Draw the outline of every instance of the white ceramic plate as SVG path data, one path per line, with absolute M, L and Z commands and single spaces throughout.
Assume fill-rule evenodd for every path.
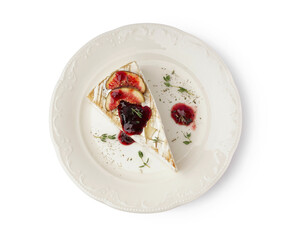
M 121 210 L 135 212 L 155 212 L 167 210 L 193 200 L 200 196 L 216 183 L 228 167 L 239 140 L 242 120 L 240 99 L 231 75 L 228 69 L 216 53 L 200 40 L 193 36 L 172 27 L 156 24 L 137 24 L 119 28 L 101 35 L 90 41 L 75 54 L 66 66 L 53 94 L 50 112 L 50 124 L 52 138 L 59 158 L 66 172 L 81 189 L 95 199 Z M 145 76 L 156 100 L 179 171 L 176 173 L 149 154 L 146 149 L 135 143 L 130 146 L 122 146 L 115 140 L 109 140 L 105 143 L 93 137 L 92 133 L 100 134 L 104 133 L 113 134 L 118 133 L 117 129 L 109 122 L 87 101 L 86 96 L 92 88 L 114 70 L 131 61 L 137 61 Z M 197 108 L 196 125 L 195 131 L 183 126 L 176 125 L 170 117 L 170 108 L 176 102 L 184 102 Z M 172 83 L 186 88 L 192 92 L 195 96 L 180 93 L 174 88 L 165 91 L 163 80 L 164 74 L 171 74 L 173 70 Z M 139 150 L 143 151 L 146 158 L 149 157 L 151 169 L 146 167 L 140 170 L 141 161 L 136 154 Z M 183 132 L 191 132 L 192 143 L 186 146 L 183 142 Z

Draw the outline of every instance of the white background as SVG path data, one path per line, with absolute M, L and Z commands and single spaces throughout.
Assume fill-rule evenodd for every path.
M 0 1 L 0 72 L 1 76 L 0 103 L 1 116 L 0 132 L 1 146 L 0 185 L 0 239 L 186 239 L 291 239 L 291 159 L 290 155 L 291 113 L 290 105 L 291 85 L 291 8 L 286 1 L 187 1 L 183 0 L 173 1 L 144 0 L 97 1 Z M 203 40 L 217 51 L 229 67 L 240 92 L 243 110 L 243 129 L 240 143 L 229 169 L 218 183 L 205 195 L 191 203 L 163 213 L 145 215 L 122 212 L 111 208 L 90 198 L 77 188 L 65 173 L 58 161 L 49 135 L 49 108 L 51 96 L 55 85 L 66 63 L 77 50 L 95 36 L 123 25 L 143 22 L 150 22 L 168 24 L 190 33 Z

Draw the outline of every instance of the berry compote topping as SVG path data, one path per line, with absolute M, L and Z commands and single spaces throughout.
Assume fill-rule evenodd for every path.
M 141 105 L 133 104 L 129 103 L 125 101 L 121 101 L 119 105 L 118 106 L 118 111 L 120 119 L 121 124 L 124 132 L 128 135 L 138 135 L 142 133 L 143 129 L 146 125 L 148 120 L 151 118 L 151 114 L 152 114 L 151 110 L 148 106 L 142 107 Z
M 181 103 L 178 103 L 174 105 L 171 110 L 171 116 L 176 123 L 180 125 L 184 125 L 188 126 L 189 125 L 193 122 L 195 117 L 195 113 L 193 109 L 185 104 Z
M 130 145 L 135 142 L 132 138 L 122 131 L 121 130 L 118 136 L 118 139 L 121 144 L 126 145 Z

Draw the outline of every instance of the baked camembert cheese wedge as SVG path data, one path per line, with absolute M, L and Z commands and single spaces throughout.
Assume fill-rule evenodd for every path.
M 173 156 L 168 142 L 166 136 L 160 115 L 153 97 L 142 73 L 136 62 L 131 62 L 121 67 L 103 80 L 89 93 L 88 98 L 106 117 L 122 131 L 132 138 L 136 142 L 148 148 L 150 152 L 169 165 L 172 169 L 177 170 Z

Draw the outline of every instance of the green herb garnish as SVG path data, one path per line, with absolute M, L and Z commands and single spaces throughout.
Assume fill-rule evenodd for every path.
M 143 152 L 139 151 L 138 150 L 138 154 L 141 159 L 143 158 Z
M 140 151 L 138 151 L 138 154 L 141 159 L 143 163 L 143 165 L 140 165 L 139 168 L 142 168 L 146 166 L 149 168 L 151 167 L 148 165 L 149 159 L 148 157 L 146 162 L 144 162 L 143 157 L 143 153 Z
M 92 135 L 96 138 L 99 138 L 102 142 L 106 142 L 107 139 L 111 139 L 112 140 L 116 139 L 116 134 L 112 135 L 109 135 L 105 133 L 106 134 L 102 134 L 101 136 Z
M 168 87 L 172 87 L 172 85 L 168 82 L 164 82 L 164 85 Z
M 184 92 L 190 95 L 193 95 L 194 97 L 194 94 L 190 92 L 190 91 L 183 87 L 172 85 L 170 83 L 171 79 L 170 75 L 166 74 L 167 75 L 163 77 L 164 81 L 164 85 L 167 87 L 173 87 L 178 88 L 178 92 L 184 93 Z M 175 74 L 175 72 L 173 69 L 172 74 Z
M 140 118 L 142 118 L 142 112 L 141 114 L 140 110 L 132 108 L 131 109 L 134 114 L 135 114 Z
M 149 158 L 147 158 L 147 161 L 142 163 L 144 164 L 138 167 L 141 168 L 142 168 L 146 166 L 150 168 L 149 164 L 148 166 Z
M 108 135 L 108 139 L 114 140 L 115 138 L 116 140 L 116 134 L 112 135 Z
M 194 94 L 190 92 L 186 89 L 182 87 L 178 87 L 178 91 L 182 93 L 185 92 L 189 94 L 189 95 L 193 95 L 194 97 Z
M 155 139 L 151 139 L 154 143 L 163 142 L 157 137 L 153 138 Z
M 184 137 L 189 140 L 185 141 L 182 142 L 186 145 L 190 145 L 188 144 L 192 143 L 191 138 L 190 140 L 191 134 L 192 133 L 183 133 Z
M 171 79 L 170 75 L 166 74 L 167 75 L 162 78 L 167 82 L 169 82 Z
M 186 118 L 185 117 L 181 115 L 175 114 L 175 116 L 178 120 L 180 122 L 187 123 Z
M 182 87 L 179 87 L 178 91 L 182 93 L 185 92 L 189 91 L 188 90 Z
M 187 122 L 185 117 L 181 115 L 179 118 L 180 121 L 184 123 L 188 123 Z
M 173 70 L 171 74 L 174 75 L 175 74 L 175 70 Z

